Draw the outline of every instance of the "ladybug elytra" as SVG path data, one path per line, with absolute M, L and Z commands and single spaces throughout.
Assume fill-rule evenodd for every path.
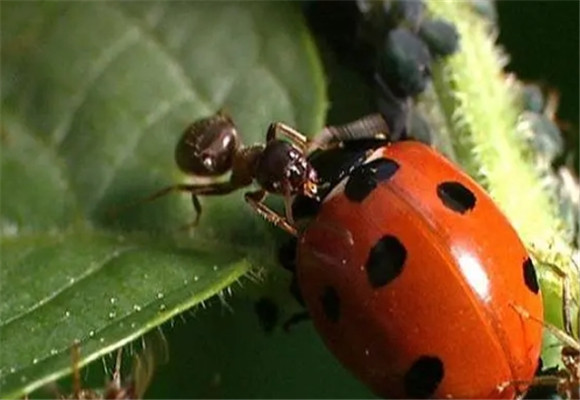
M 397 398 L 512 398 L 525 391 L 526 385 L 501 385 L 506 382 L 531 382 L 537 367 L 542 342 L 542 327 L 513 310 L 514 303 L 538 319 L 543 319 L 542 298 L 533 263 L 514 229 L 492 200 L 477 183 L 429 146 L 410 141 L 391 143 L 373 140 L 349 140 L 332 149 L 316 152 L 309 159 L 318 174 L 320 200 L 298 196 L 294 203 L 294 216 L 306 222 L 298 237 L 295 272 L 300 294 L 317 329 L 328 347 L 340 361 L 379 396 Z

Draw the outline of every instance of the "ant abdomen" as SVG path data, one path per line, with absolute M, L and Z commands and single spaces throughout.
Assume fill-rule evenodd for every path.
M 236 127 L 230 117 L 221 112 L 215 115 L 196 121 L 186 128 L 175 149 L 175 159 L 178 166 L 182 171 L 188 174 L 202 176 L 219 176 L 232 169 L 234 155 L 240 144 Z

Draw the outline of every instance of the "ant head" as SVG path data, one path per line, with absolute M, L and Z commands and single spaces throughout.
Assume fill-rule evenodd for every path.
M 287 195 L 303 194 L 309 197 L 315 197 L 317 189 L 317 177 L 316 172 L 306 158 L 303 152 L 295 146 L 286 141 L 278 140 L 271 140 L 266 146 L 261 155 L 256 168 L 256 180 L 263 188 L 269 192 L 277 194 Z
M 177 145 L 175 152 L 176 163 L 183 172 L 201 176 L 217 176 L 223 174 L 231 169 L 234 154 L 239 146 L 239 141 L 236 127 L 231 118 L 221 111 L 213 116 L 195 121 L 186 129 Z

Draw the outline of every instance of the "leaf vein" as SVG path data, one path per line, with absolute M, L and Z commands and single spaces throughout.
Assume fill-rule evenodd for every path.
M 70 281 L 66 284 L 45 298 L 40 300 L 29 308 L 0 323 L 0 331 L 7 328 L 7 326 L 16 322 L 22 319 L 33 312 L 45 306 L 49 303 L 80 282 L 88 278 L 102 269 L 105 265 L 113 260 L 118 258 L 126 253 L 139 247 L 139 246 L 132 245 L 113 251 L 99 262 L 98 262 L 86 269 L 76 278 L 72 282 Z M 0 337 L 4 336 L 0 332 Z
M 166 58 L 166 60 L 171 68 L 168 72 L 168 74 L 185 83 L 184 86 L 191 91 L 191 95 L 198 99 L 209 109 L 213 109 L 213 102 L 205 95 L 200 92 L 193 83 L 192 78 L 187 74 L 174 54 L 171 53 L 166 45 L 162 42 L 139 21 L 129 16 L 115 3 L 108 3 L 109 6 L 117 11 L 119 15 L 137 28 L 140 37 L 159 50 Z
M 70 112 L 65 115 L 63 119 L 58 125 L 53 133 L 53 140 L 56 146 L 58 146 L 65 141 L 71 130 L 72 124 L 77 114 L 87 99 L 91 90 L 99 79 L 114 62 L 117 59 L 133 45 L 136 44 L 139 37 L 139 31 L 134 27 L 123 34 L 120 39 L 106 48 L 104 50 L 95 62 L 92 69 L 87 75 L 87 79 L 85 79 L 83 87 L 80 91 L 73 99 Z

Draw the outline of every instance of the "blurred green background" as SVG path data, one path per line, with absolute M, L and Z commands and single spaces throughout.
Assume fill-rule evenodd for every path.
M 571 123 L 570 129 L 563 131 L 568 141 L 568 148 L 573 150 L 575 154 L 574 164 L 578 169 L 578 157 L 579 89 L 579 50 L 580 46 L 579 17 L 579 2 L 573 1 L 499 1 L 497 5 L 500 29 L 499 43 L 505 48 L 510 57 L 510 62 L 507 69 L 514 72 L 523 80 L 543 83 L 561 93 L 560 104 L 557 115 L 561 121 Z

